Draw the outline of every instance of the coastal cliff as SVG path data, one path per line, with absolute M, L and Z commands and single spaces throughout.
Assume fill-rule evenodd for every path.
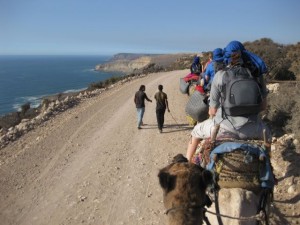
M 124 53 L 120 53 L 113 56 L 107 63 L 101 64 L 96 65 L 95 70 L 102 71 L 106 71 L 110 72 L 112 71 L 126 73 L 142 73 L 150 69 L 152 73 L 153 72 L 163 71 L 177 69 L 184 69 L 189 67 L 195 54 L 195 53 L 166 54 L 136 54 Z

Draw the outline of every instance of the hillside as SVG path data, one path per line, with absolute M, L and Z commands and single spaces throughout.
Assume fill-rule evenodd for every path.
M 189 67 L 194 57 L 195 53 L 189 53 L 167 54 L 137 54 L 121 53 L 113 56 L 107 63 L 96 65 L 95 70 L 108 71 L 112 71 L 121 72 L 126 74 L 130 74 L 132 73 L 137 74 L 153 72 L 168 71 L 176 69 L 184 69 Z
M 120 71 L 127 74 L 132 73 L 146 73 L 149 66 L 156 68 L 156 71 L 148 71 L 150 72 L 169 71 L 177 69 L 188 69 L 192 62 L 195 55 L 200 55 L 202 63 L 204 64 L 208 58 L 207 55 L 208 52 L 202 52 L 199 48 L 199 52 L 191 53 L 165 54 L 144 54 L 120 53 L 113 56 L 107 63 L 96 65 L 95 70 L 114 71 Z M 243 43 L 246 49 L 260 56 L 265 62 L 268 68 L 268 80 L 300 80 L 300 42 L 294 45 L 283 45 L 275 42 L 271 39 L 267 38 L 263 38 L 252 42 L 247 42 Z M 223 46 L 215 46 L 219 48 Z

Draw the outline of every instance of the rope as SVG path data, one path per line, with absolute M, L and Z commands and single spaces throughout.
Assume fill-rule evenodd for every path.
M 220 215 L 219 203 L 218 198 L 218 191 L 216 190 L 214 190 L 215 202 L 215 206 L 216 214 Z M 217 216 L 217 220 L 219 225 L 223 225 L 223 222 L 221 216 Z
M 181 206 L 179 206 L 175 207 L 177 206 L 167 209 L 165 212 L 165 214 L 168 215 L 168 213 L 172 211 L 183 210 L 191 208 L 194 209 L 203 209 L 205 212 L 205 202 L 204 204 L 198 205 Z
M 167 215 L 172 211 L 183 210 L 191 208 L 196 209 L 203 209 L 203 218 L 201 218 L 205 221 L 206 225 L 211 225 L 211 224 L 208 219 L 206 215 L 205 214 L 206 210 L 205 206 L 208 206 L 209 207 L 211 202 L 210 201 L 209 197 L 207 200 L 206 198 L 206 203 L 205 201 L 204 203 L 200 205 L 186 206 L 179 206 L 170 208 L 166 210 L 165 214 Z M 207 202 L 207 201 L 209 198 L 209 202 Z
M 177 125 L 178 130 L 180 127 L 178 123 L 175 119 L 171 112 L 169 112 L 169 113 Z
M 217 216 L 219 218 L 223 217 L 225 218 L 237 220 L 243 221 L 256 220 L 260 221 L 264 221 L 266 217 L 264 212 L 262 210 L 257 214 L 253 216 L 245 217 L 238 217 L 230 216 L 218 213 L 213 212 L 208 210 L 203 206 L 206 204 L 201 204 L 203 205 L 185 206 L 181 206 L 173 207 L 169 209 L 166 210 L 165 213 L 167 216 L 171 211 L 184 210 L 182 209 L 192 208 L 196 209 L 199 208 L 204 210 L 204 218 L 206 212 Z
M 265 213 L 262 211 L 260 211 L 260 213 L 253 216 L 247 217 L 236 217 L 225 215 L 219 213 L 215 213 L 210 211 L 206 209 L 205 208 L 206 212 L 207 212 L 211 214 L 216 215 L 218 217 L 222 217 L 232 219 L 244 221 L 251 220 L 255 220 L 264 221 L 265 219 Z

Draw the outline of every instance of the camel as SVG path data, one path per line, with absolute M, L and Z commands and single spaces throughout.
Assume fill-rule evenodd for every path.
M 186 225 L 203 224 L 203 220 L 208 224 L 231 225 L 269 225 L 264 219 L 262 214 L 258 212 L 258 205 L 260 204 L 261 188 L 253 186 L 248 190 L 244 188 L 234 188 L 235 184 L 223 182 L 221 187 L 215 196 L 211 193 L 209 199 L 207 194 L 208 188 L 213 184 L 212 173 L 192 163 L 189 163 L 182 154 L 175 156 L 172 163 L 159 171 L 158 175 L 160 184 L 163 190 L 163 200 L 168 220 L 168 225 Z M 210 205 L 210 198 L 215 202 L 211 208 Z M 215 210 L 215 203 L 218 207 L 218 210 Z M 210 207 L 205 210 L 205 206 Z M 260 217 L 261 221 L 256 219 Z M 216 214 L 220 215 L 217 218 Z
M 160 185 L 163 190 L 163 200 L 168 218 L 168 225 L 196 225 L 202 224 L 203 218 L 204 208 L 207 203 L 206 189 L 208 185 L 212 183 L 212 174 L 208 171 L 192 163 L 189 163 L 187 159 L 181 154 L 174 157 L 173 162 L 169 165 L 160 170 L 158 176 Z
M 214 170 L 215 172 L 222 164 L 222 168 L 218 174 L 218 181 L 219 189 L 218 194 L 210 210 L 214 212 L 225 216 L 217 217 L 208 213 L 209 220 L 212 224 L 237 225 L 248 225 L 269 224 L 265 217 L 268 216 L 269 211 L 271 188 L 262 188 L 261 179 L 265 173 L 261 172 L 269 167 L 266 161 L 266 155 L 259 157 L 256 155 L 245 155 L 243 149 L 237 148 L 231 152 L 223 155 L 211 155 L 215 163 Z M 266 178 L 267 184 L 262 186 L 273 186 L 270 182 L 271 178 L 267 179 Z M 251 162 L 245 162 L 245 158 L 251 157 Z M 215 205 L 217 203 L 218 211 L 216 209 Z
M 250 225 L 265 224 L 263 223 L 257 223 L 257 220 L 255 218 L 257 214 L 257 207 L 259 202 L 260 196 L 259 194 L 249 190 L 240 188 L 221 188 L 218 194 L 219 213 L 223 215 L 221 219 L 223 225 Z M 217 215 L 207 213 L 207 216 L 211 224 L 219 224 Z M 216 213 L 215 206 L 214 202 L 210 209 L 212 212 Z

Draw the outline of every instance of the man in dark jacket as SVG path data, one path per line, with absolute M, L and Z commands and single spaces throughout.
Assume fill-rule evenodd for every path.
M 162 133 L 162 129 L 164 124 L 164 116 L 166 109 L 170 112 L 168 104 L 167 95 L 167 94 L 162 91 L 163 89 L 163 85 L 159 85 L 158 88 L 159 91 L 155 94 L 154 98 L 156 99 L 156 114 L 158 126 L 159 132 Z
M 141 85 L 138 92 L 137 90 L 136 94 L 135 92 L 134 102 L 136 105 L 137 111 L 137 115 L 138 123 L 137 125 L 138 129 L 142 129 L 141 128 L 143 117 L 145 110 L 145 99 L 150 102 L 153 102 L 147 96 L 145 92 L 145 85 Z
M 191 74 L 195 74 L 199 76 L 202 72 L 202 68 L 200 60 L 200 57 L 196 56 L 195 55 L 192 65 L 190 67 Z

